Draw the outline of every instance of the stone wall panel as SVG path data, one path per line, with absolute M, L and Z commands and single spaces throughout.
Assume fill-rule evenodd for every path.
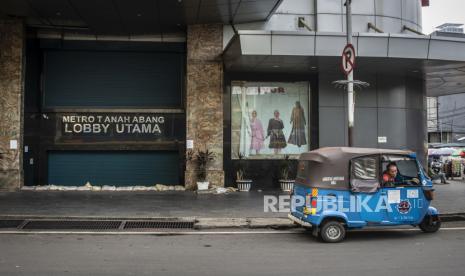
M 188 60 L 196 60 L 207 61 L 216 60 L 221 61 L 222 48 L 223 30 L 223 26 L 220 24 L 200 24 L 196 25 L 192 25 L 188 26 L 187 43 L 187 49 L 188 51 L 187 56 Z
M 194 140 L 194 149 L 201 150 L 207 149 L 215 153 L 215 159 L 209 166 L 207 174 L 207 180 L 213 184 L 219 186 L 224 186 L 223 152 L 223 67 L 221 58 L 222 48 L 222 26 L 213 24 L 211 25 L 192 25 L 188 27 L 187 44 L 187 100 L 186 111 L 187 139 Z M 186 165 L 186 188 L 194 189 L 196 187 L 195 170 L 195 164 L 189 161 Z
M 0 21 L 0 190 L 6 190 L 10 191 L 19 189 L 21 187 L 22 171 L 21 155 L 22 143 L 22 106 L 23 84 L 23 64 L 24 42 L 24 29 L 23 22 L 18 19 L 4 19 Z M 18 143 L 18 149 L 10 149 L 10 141 L 15 139 Z

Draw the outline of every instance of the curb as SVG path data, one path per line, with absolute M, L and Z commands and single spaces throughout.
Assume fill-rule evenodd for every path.
M 195 223 L 194 228 L 199 230 L 221 228 L 241 228 L 258 229 L 269 228 L 279 230 L 289 229 L 301 227 L 293 222 L 287 218 L 197 218 Z M 465 213 L 449 213 L 445 214 L 440 214 L 441 221 L 448 222 L 465 221 Z
M 450 222 L 461 221 L 465 221 L 465 213 L 448 213 L 444 214 L 440 214 L 439 216 L 442 222 Z
M 277 229 L 281 230 L 286 229 L 296 228 L 299 227 L 287 218 L 197 218 L 193 229 L 203 230 L 207 229 L 230 228 L 237 228 L 260 229 L 266 228 Z

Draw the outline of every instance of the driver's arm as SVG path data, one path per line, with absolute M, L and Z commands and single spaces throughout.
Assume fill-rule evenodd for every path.
M 408 185 L 412 185 L 411 183 L 419 184 L 419 179 L 414 177 L 405 176 L 399 173 L 398 173 L 396 177 L 396 184 L 399 185 L 403 185 L 401 184 Z

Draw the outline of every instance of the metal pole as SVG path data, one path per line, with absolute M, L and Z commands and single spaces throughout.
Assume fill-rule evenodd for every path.
M 439 97 L 436 97 L 436 121 L 438 125 L 439 135 L 439 143 L 443 144 L 442 143 L 442 127 L 441 118 L 439 118 Z
M 354 107 L 355 103 L 354 99 L 353 82 L 353 69 L 347 76 L 348 83 L 347 87 L 348 95 L 348 146 L 351 147 L 353 146 L 353 139 L 354 117 Z M 346 16 L 347 38 L 347 43 L 352 45 L 352 23 L 351 0 L 346 0 Z
M 448 136 L 447 143 L 451 143 L 453 138 L 454 132 L 454 121 L 456 109 L 456 100 L 454 103 L 454 108 L 451 124 L 450 140 L 449 138 Z

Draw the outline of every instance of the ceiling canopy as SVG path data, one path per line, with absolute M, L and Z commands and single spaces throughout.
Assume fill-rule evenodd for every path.
M 175 33 L 184 32 L 186 25 L 208 23 L 242 23 L 267 20 L 282 0 L 257 0 L 253 1 L 245 0 L 0 0 L 0 15 L 6 16 L 25 17 L 28 25 L 43 28 L 50 28 L 74 30 L 80 32 L 101 35 L 157 35 L 165 33 Z
M 440 96 L 461 93 L 465 93 L 465 39 L 435 36 L 430 36 L 387 34 L 355 33 L 353 43 L 357 52 L 356 73 L 376 73 L 402 76 L 407 75 L 417 78 L 423 78 L 426 82 L 426 91 L 428 96 Z M 344 77 L 340 68 L 342 50 L 346 43 L 345 33 L 256 31 L 239 31 L 224 50 L 223 55 L 226 71 L 233 72 L 246 72 L 288 74 L 302 74 L 321 73 Z

